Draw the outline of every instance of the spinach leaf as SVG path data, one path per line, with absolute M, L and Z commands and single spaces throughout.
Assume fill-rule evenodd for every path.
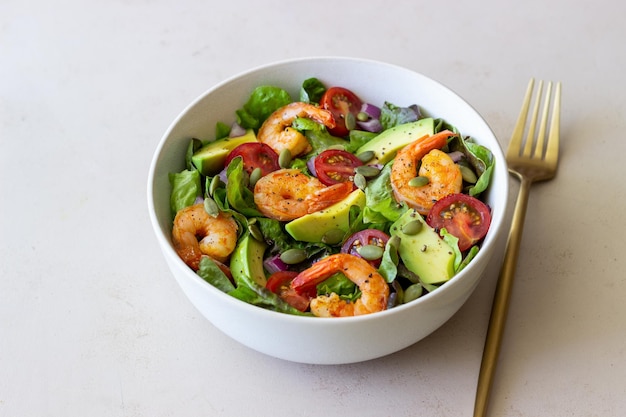
M 418 120 L 420 116 L 419 108 L 415 105 L 407 107 L 401 107 L 385 101 L 381 109 L 380 121 L 383 128 L 383 131 L 397 125 L 408 123 Z

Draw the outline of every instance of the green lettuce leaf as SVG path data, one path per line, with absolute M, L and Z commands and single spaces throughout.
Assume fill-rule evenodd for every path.
M 319 154 L 324 150 L 332 146 L 345 146 L 349 143 L 346 140 L 332 136 L 322 125 L 308 119 L 296 119 L 296 121 L 301 121 L 302 123 L 298 125 L 294 124 L 294 126 L 300 130 L 305 130 L 306 127 L 305 135 L 313 150 L 307 155 L 307 159 L 312 156 Z
M 292 102 L 293 101 L 288 93 L 281 88 L 273 86 L 260 86 L 254 89 L 248 100 L 241 109 L 236 110 L 237 120 L 238 124 L 245 128 L 258 129 L 266 118 L 267 119 L 275 110 Z
M 469 194 L 474 197 L 480 194 L 488 188 L 495 163 L 495 160 L 490 150 L 483 146 L 469 141 L 464 141 L 465 147 L 468 151 L 470 156 L 470 161 L 479 174 L 479 177 L 476 183 L 469 190 Z
M 202 147 L 202 141 L 198 139 L 194 138 L 192 138 L 188 146 L 185 159 L 186 163 L 186 169 L 189 170 L 194 170 L 196 169 L 193 163 L 192 162 L 192 157 L 195 152 Z
M 362 295 L 357 285 L 349 279 L 342 273 L 338 272 L 316 286 L 318 296 L 319 295 L 327 295 L 334 292 L 343 299 L 351 301 L 355 301 Z
M 378 271 L 385 279 L 389 283 L 393 282 L 396 278 L 398 271 L 397 265 L 398 263 L 398 256 L 396 251 L 394 256 L 392 254 L 395 249 L 392 249 L 392 245 L 386 245 L 381 262 L 379 266 Z M 393 259 L 395 255 L 395 259 Z
M 316 78 L 309 78 L 304 81 L 301 88 L 300 93 L 300 101 L 310 103 L 318 103 L 325 92 L 327 88 Z
M 202 195 L 202 191 L 200 173 L 196 170 L 185 170 L 178 173 L 169 173 L 169 179 L 172 189 L 170 197 L 170 208 L 173 216 L 174 215 L 183 208 L 193 205 L 197 197 Z
M 453 250 L 455 257 L 454 263 L 454 267 L 455 273 L 459 271 L 459 268 L 463 259 L 462 254 L 459 249 L 458 244 L 459 239 L 451 234 L 443 227 L 439 232 L 442 238 Z
M 477 245 L 473 245 L 468 251 L 465 257 L 461 263 L 458 268 L 457 273 L 464 269 L 470 262 L 478 253 L 479 251 L 479 246 Z
M 212 261 L 209 257 L 203 256 L 199 263 L 199 267 L 197 274 L 206 281 L 225 293 L 228 293 L 236 288 L 229 279 L 213 260 Z
M 378 135 L 378 133 L 371 132 L 359 130 L 351 130 L 349 134 L 349 142 L 346 146 L 345 150 L 354 154 L 358 149 Z
M 468 188 L 468 194 L 475 197 L 487 189 L 490 183 L 492 174 L 494 168 L 495 162 L 493 155 L 489 149 L 481 145 L 476 143 L 470 137 L 463 138 L 456 128 L 441 119 L 437 119 L 435 132 L 447 129 L 457 133 L 456 137 L 452 138 L 448 144 L 450 150 L 462 152 L 478 177 L 477 182 Z
M 228 136 L 231 130 L 231 126 L 228 125 L 222 122 L 217 122 L 216 125 L 215 132 L 215 136 L 216 140 L 224 138 Z
M 248 188 L 249 178 L 244 168 L 242 157 L 235 157 L 229 164 L 227 171 L 227 176 L 228 180 L 226 188 L 226 197 L 231 208 L 248 217 L 263 216 L 257 209 L 254 200 L 253 192 Z
M 364 210 L 364 221 L 367 223 L 379 223 L 382 221 L 396 221 L 407 209 L 406 205 L 397 203 L 394 197 L 390 179 L 391 168 L 393 161 L 389 161 L 383 168 L 378 176 L 370 181 L 365 189 L 366 199 L 366 206 Z
M 303 315 L 310 316 L 310 313 L 304 313 L 296 309 L 266 288 L 256 285 L 254 287 L 240 286 L 228 293 L 230 295 L 242 301 L 267 309 L 279 312 L 297 315 Z

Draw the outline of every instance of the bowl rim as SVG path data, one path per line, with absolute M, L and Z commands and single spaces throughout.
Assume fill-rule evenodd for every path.
M 439 88 L 445 90 L 466 105 L 485 126 L 491 135 L 497 147 L 490 147 L 495 159 L 503 166 L 499 171 L 507 173 L 506 161 L 500 144 L 491 128 L 483 117 L 471 104 L 449 87 L 429 76 L 406 67 L 372 59 L 343 56 L 333 56 L 323 55 L 287 59 L 261 64 L 228 77 L 208 88 L 183 108 L 171 123 L 161 137 L 153 154 L 149 168 L 147 194 L 150 221 L 161 249 L 167 257 L 185 271 L 185 277 L 204 287 L 222 300 L 245 312 L 285 322 L 310 323 L 315 326 L 343 326 L 347 323 L 364 322 L 383 319 L 437 299 L 443 297 L 445 292 L 437 290 L 426 294 L 413 301 L 377 313 L 357 316 L 327 318 L 287 314 L 247 303 L 225 293 L 204 280 L 185 264 L 175 251 L 168 236 L 163 233 L 156 215 L 154 196 L 155 175 L 162 151 L 171 133 L 188 112 L 213 92 L 237 80 L 262 71 L 300 63 L 313 62 L 329 62 L 338 61 L 359 64 L 373 65 L 411 73 L 427 82 L 434 83 Z M 500 193 L 503 202 L 502 209 L 496 216 L 492 217 L 492 226 L 481 246 L 488 245 L 494 247 L 501 231 L 508 203 L 509 186 L 507 181 L 502 181 Z M 472 265 L 479 265 L 484 257 L 489 255 L 481 249 L 468 266 L 444 283 L 440 288 L 448 288 L 456 285 L 473 271 Z

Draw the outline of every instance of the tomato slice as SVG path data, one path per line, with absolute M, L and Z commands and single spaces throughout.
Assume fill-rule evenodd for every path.
M 485 237 L 491 222 L 491 215 L 489 207 L 476 198 L 462 193 L 448 195 L 435 203 L 427 215 L 426 222 L 432 227 L 438 230 L 444 228 L 452 235 L 459 239 L 458 245 L 460 251 L 465 251 Z
M 256 167 L 260 168 L 263 176 L 279 169 L 278 155 L 269 145 L 259 142 L 251 142 L 247 143 L 244 143 L 234 148 L 228 155 L 225 162 L 225 167 L 236 157 L 241 156 L 243 159 L 244 169 L 250 174 Z
M 342 253 L 346 253 L 361 257 L 357 249 L 365 245 L 374 245 L 379 246 L 384 249 L 385 246 L 390 237 L 384 232 L 377 229 L 366 229 L 361 231 L 360 231 L 353 234 L 348 238 L 342 246 L 341 251 Z M 381 259 L 367 261 L 373 266 L 377 268 L 381 264 Z
M 286 302 L 295 308 L 303 312 L 308 309 L 310 300 L 308 296 L 299 294 L 291 287 L 291 282 L 298 274 L 298 272 L 292 271 L 279 271 L 272 274 L 268 279 L 265 287 L 276 294 Z
M 362 106 L 362 101 L 351 91 L 342 87 L 330 87 L 324 94 L 320 100 L 320 106 L 325 109 L 331 112 L 336 122 L 336 127 L 328 129 L 333 136 L 344 137 L 348 135 L 350 130 L 346 124 L 347 113 L 351 113 L 355 121 L 357 115 L 360 111 Z
M 331 185 L 343 182 L 352 181 L 354 176 L 354 169 L 359 166 L 363 165 L 362 161 L 350 152 L 336 149 L 324 150 L 314 160 L 315 173 L 319 180 L 325 185 Z

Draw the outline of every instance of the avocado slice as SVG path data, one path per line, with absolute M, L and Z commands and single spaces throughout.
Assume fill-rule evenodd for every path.
M 266 243 L 257 240 L 248 233 L 240 239 L 231 256 L 230 265 L 231 272 L 237 287 L 242 286 L 253 288 L 257 286 L 265 287 L 267 280 L 263 266 L 263 259 L 264 253 L 267 247 Z
M 405 146 L 421 137 L 434 134 L 434 119 L 430 118 L 425 118 L 417 121 L 399 125 L 386 130 L 359 148 L 356 153 L 357 155 L 367 151 L 373 151 L 375 156 L 373 160 L 367 163 L 373 164 L 377 163 L 384 164 L 393 159 L 398 151 Z
M 413 209 L 409 209 L 392 225 L 390 231 L 390 235 L 400 237 L 400 244 L 398 250 L 400 257 L 407 268 L 418 276 L 423 284 L 440 284 L 450 279 L 455 273 L 454 263 L 455 255 L 453 248 L 444 241 L 435 230 L 427 224 L 419 213 Z M 404 225 L 413 221 L 418 221 L 422 223 L 421 229 L 415 234 L 408 235 L 402 231 Z
M 285 225 L 285 229 L 294 239 L 307 242 L 321 242 L 323 237 L 328 231 L 336 229 L 346 232 L 349 227 L 349 214 L 351 206 L 358 206 L 362 209 L 365 205 L 366 200 L 365 193 L 360 189 L 356 189 L 340 202 L 336 203 L 325 209 L 301 217 L 290 222 Z
M 249 128 L 244 135 L 232 138 L 225 138 L 216 140 L 205 145 L 199 149 L 193 154 L 191 159 L 193 164 L 203 175 L 212 176 L 220 172 L 224 167 L 225 160 L 230 152 L 236 147 L 244 143 L 253 142 L 257 141 L 254 131 Z

